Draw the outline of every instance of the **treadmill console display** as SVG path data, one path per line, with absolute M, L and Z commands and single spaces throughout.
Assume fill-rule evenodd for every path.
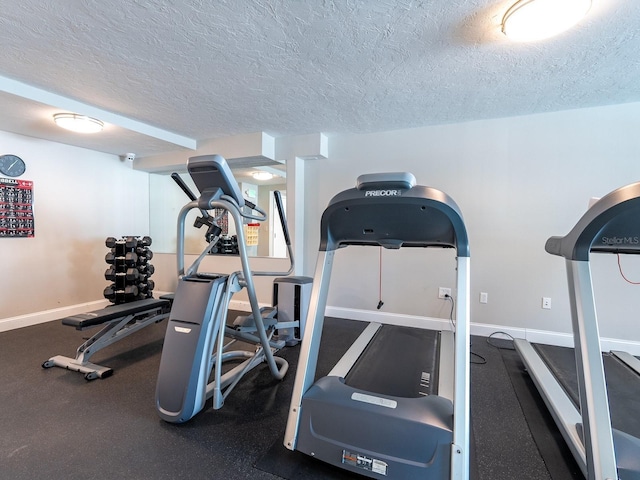
M 346 190 L 334 196 L 323 214 L 321 222 L 321 250 L 326 251 L 350 245 L 361 245 L 380 246 L 390 249 L 396 249 L 404 247 L 429 247 L 456 248 L 459 256 L 469 256 L 468 240 L 461 213 L 457 205 L 446 193 L 431 187 L 416 185 L 415 177 L 410 173 L 378 173 L 359 176 L 355 188 Z

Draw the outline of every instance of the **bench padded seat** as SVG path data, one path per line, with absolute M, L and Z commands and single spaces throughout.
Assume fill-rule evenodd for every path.
M 133 315 L 150 310 L 165 308 L 169 310 L 171 303 L 169 299 L 161 299 L 147 298 L 149 299 L 140 300 L 123 304 L 109 306 L 105 308 L 87 313 L 70 316 L 62 319 L 63 325 L 72 326 L 78 330 L 82 330 L 91 327 L 103 324 L 126 316 Z

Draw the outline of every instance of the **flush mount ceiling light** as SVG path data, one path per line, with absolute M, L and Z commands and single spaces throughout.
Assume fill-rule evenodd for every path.
M 533 41 L 551 37 L 568 29 L 580 21 L 587 13 L 591 6 L 592 0 L 519 0 L 508 9 L 503 18 L 502 25 L 503 34 L 516 41 Z
M 256 172 L 252 174 L 252 175 L 254 179 L 263 181 L 270 180 L 274 177 L 274 175 L 270 173 L 262 171 L 258 172 Z
M 68 130 L 80 133 L 95 133 L 100 132 L 103 128 L 105 124 L 101 121 L 87 116 L 71 113 L 58 113 L 53 115 L 55 123 L 59 126 Z

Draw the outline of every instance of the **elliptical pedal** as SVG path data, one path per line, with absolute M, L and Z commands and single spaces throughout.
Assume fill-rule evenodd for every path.
M 256 331 L 256 327 L 253 314 L 245 316 L 237 316 L 233 323 L 235 331 L 244 332 L 252 332 Z M 277 308 L 273 307 L 261 307 L 260 310 L 261 315 L 265 328 L 271 328 L 276 326 L 278 320 L 274 317 L 277 315 Z

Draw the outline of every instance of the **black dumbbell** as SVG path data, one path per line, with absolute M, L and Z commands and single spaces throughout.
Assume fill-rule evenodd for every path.
M 137 268 L 128 268 L 125 273 L 125 278 L 129 281 L 134 281 L 138 279 L 139 277 L 139 272 Z
M 128 236 L 124 238 L 124 242 L 127 249 L 132 249 L 136 247 L 138 243 L 138 241 L 137 237 L 132 236 Z
M 129 282 L 137 280 L 140 276 L 140 272 L 135 268 L 131 267 L 127 268 L 125 272 L 119 272 L 113 267 L 111 267 L 105 271 L 105 279 L 109 281 L 115 282 L 118 277 L 123 277 Z
M 145 275 L 150 276 L 155 272 L 155 268 L 152 264 L 148 263 L 145 264 L 137 266 L 140 273 Z
M 124 288 L 123 294 L 126 296 L 134 296 L 138 295 L 139 290 L 137 286 L 135 285 L 131 285 Z
M 155 285 L 154 281 L 150 279 L 143 283 L 138 284 L 138 286 L 140 293 L 144 293 L 145 294 L 154 289 Z
M 106 254 L 105 259 L 106 263 L 110 264 L 119 265 L 127 265 L 134 266 L 138 261 L 138 255 L 134 252 L 128 252 L 123 256 L 118 256 L 112 251 Z
M 132 246 L 131 241 L 132 238 L 136 239 L 133 237 L 128 237 L 120 239 L 116 239 L 115 237 L 108 237 L 105 242 L 105 245 L 110 248 L 114 248 L 118 245 L 125 245 L 128 247 L 126 248 L 131 248 L 135 246 L 135 242 Z
M 140 271 L 139 281 L 143 282 L 151 276 L 153 272 L 152 271 L 147 269 L 141 270 L 144 266 L 139 266 L 138 269 L 139 273 Z
M 115 292 L 116 292 L 115 288 L 112 287 L 114 286 L 109 286 L 104 289 L 103 293 L 104 297 L 110 301 L 115 301 Z
M 115 281 L 117 272 L 116 271 L 114 267 L 111 267 L 105 271 L 105 279 L 109 281 Z
M 138 240 L 138 245 L 141 246 L 147 247 L 151 245 L 152 244 L 152 240 L 151 237 L 147 236 L 145 236 Z
M 139 293 L 138 287 L 134 285 L 127 286 L 123 289 L 115 289 L 113 284 L 104 289 L 103 294 L 105 298 L 114 303 L 121 303 L 129 301 L 134 300 Z
M 105 298 L 109 299 L 111 301 L 117 300 L 120 298 L 130 299 L 138 295 L 139 291 L 137 286 L 133 285 L 127 286 L 123 289 L 118 289 L 112 284 L 104 289 L 103 293 Z

